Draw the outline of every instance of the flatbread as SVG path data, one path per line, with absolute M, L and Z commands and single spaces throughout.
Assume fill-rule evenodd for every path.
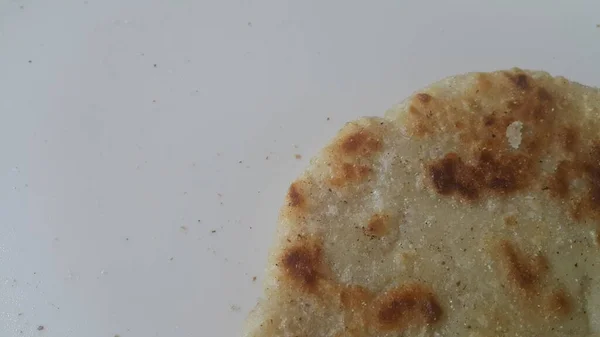
M 291 184 L 280 217 L 275 245 L 271 252 L 265 284 L 265 295 L 247 319 L 244 337 L 489 336 L 600 336 L 600 90 L 542 72 L 514 69 L 490 73 L 472 73 L 447 78 L 418 92 L 386 113 L 385 118 L 364 118 L 347 124 L 329 145 L 314 158 L 305 173 Z

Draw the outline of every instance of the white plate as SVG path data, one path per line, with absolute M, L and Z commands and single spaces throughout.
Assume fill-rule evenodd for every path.
M 229 1 L 57 0 L 49 1 L 1 0 L 0 9 L 0 336 L 114 337 L 189 336 L 223 337 L 239 335 L 242 321 L 259 296 L 263 269 L 286 186 L 345 121 L 361 115 L 382 114 L 384 110 L 427 83 L 454 73 L 513 67 L 543 69 L 586 84 L 600 85 L 600 1 L 586 1 L 386 1 L 301 1 L 249 0 Z

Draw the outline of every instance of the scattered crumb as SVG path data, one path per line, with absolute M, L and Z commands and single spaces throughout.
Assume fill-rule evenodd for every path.
M 266 155 L 265 160 L 269 160 L 269 156 L 267 156 Z
M 253 278 L 252 276 L 252 280 L 254 283 L 257 279 L 257 278 L 255 275 Z
M 240 307 L 236 305 L 231 305 L 231 311 L 238 312 L 241 310 L 241 307 Z
M 168 260 L 173 261 L 174 259 L 174 257 L 172 257 Z
M 45 329 L 46 328 L 42 325 L 39 325 L 37 328 L 38 331 L 41 331 Z
M 196 221 L 199 223 L 201 223 L 201 220 L 199 219 Z
M 187 232 L 188 228 L 185 226 L 180 226 L 180 229 L 185 232 Z
M 129 241 L 129 237 L 126 237 L 125 240 L 128 241 Z
M 157 64 L 154 64 L 153 67 L 156 68 L 157 68 Z
M 24 314 L 22 313 L 18 313 L 18 316 L 22 316 Z
M 302 157 L 300 154 L 295 154 L 295 158 L 299 160 L 303 158 Z
M 211 234 L 212 232 L 213 234 L 217 232 L 217 230 L 213 230 L 215 229 L 211 230 Z
M 217 194 L 220 199 L 223 195 L 221 193 L 217 193 Z
M 30 60 L 27 62 L 31 64 L 32 62 L 32 60 Z
M 240 161 L 237 162 L 240 164 L 242 164 L 244 162 L 240 160 Z
M 331 120 L 330 119 L 330 117 L 327 117 L 327 121 Z

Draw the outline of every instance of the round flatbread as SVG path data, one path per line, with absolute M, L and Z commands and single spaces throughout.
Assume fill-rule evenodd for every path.
M 386 113 L 385 118 L 365 118 L 347 124 L 327 147 L 314 158 L 305 173 L 291 184 L 280 216 L 276 244 L 272 250 L 265 283 L 265 295 L 247 320 L 244 337 L 491 336 L 599 336 L 600 328 L 600 91 L 546 73 L 514 69 L 490 73 L 472 73 L 447 78 L 418 92 Z

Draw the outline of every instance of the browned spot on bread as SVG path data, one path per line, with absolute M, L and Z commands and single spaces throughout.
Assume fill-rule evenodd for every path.
M 340 187 L 352 183 L 357 183 L 369 176 L 372 170 L 373 162 L 372 157 L 381 152 L 383 145 L 381 137 L 384 133 L 383 131 L 388 127 L 385 122 L 380 119 L 367 119 L 359 123 L 350 123 L 345 126 L 338 137 L 328 149 L 329 159 L 328 165 L 331 169 L 331 177 L 328 182 L 333 186 Z
M 564 150 L 568 152 L 574 152 L 579 144 L 579 135 L 576 129 L 572 126 L 568 126 L 563 129 L 560 134 L 561 138 L 559 140 Z
M 375 318 L 378 325 L 381 330 L 389 331 L 393 330 L 398 331 L 402 331 L 411 326 L 424 326 L 434 324 L 442 319 L 443 311 L 434 294 L 431 289 L 421 284 L 414 283 L 402 286 L 396 289 L 384 293 L 381 297 L 376 300 L 375 309 Z
M 423 103 L 428 103 L 432 98 L 432 96 L 426 93 L 417 93 L 416 96 L 419 101 Z
M 560 289 L 552 292 L 548 297 L 547 302 L 548 306 L 548 310 L 552 313 L 557 316 L 563 316 L 567 315 L 571 312 L 572 308 L 571 301 L 567 293 L 564 289 Z
M 448 143 L 449 135 L 456 145 L 443 156 L 426 162 L 424 173 L 431 188 L 440 195 L 455 197 L 475 203 L 490 197 L 502 197 L 533 189 L 546 190 L 554 198 L 559 199 L 571 216 L 577 220 L 592 219 L 600 222 L 600 137 L 572 121 L 562 120 L 571 113 L 570 108 L 578 109 L 566 96 L 554 94 L 552 84 L 547 81 L 539 81 L 519 69 L 512 71 L 477 75 L 471 88 L 466 88 L 464 95 L 453 98 L 441 95 L 429 101 L 425 107 L 416 95 L 411 102 L 410 112 L 405 116 L 407 132 L 412 136 Z M 516 147 L 508 141 L 507 128 L 514 122 L 521 123 L 520 141 Z M 554 173 L 543 170 L 541 164 L 547 158 L 560 160 Z M 588 143 L 581 140 L 591 137 L 596 139 Z M 573 181 L 582 182 L 570 188 Z
M 364 307 L 372 300 L 372 293 L 362 286 L 355 285 L 344 287 L 340 292 L 340 301 L 343 306 L 348 308 L 353 309 Z
M 529 79 L 527 75 L 523 73 L 519 73 L 515 74 L 511 72 L 505 72 L 505 74 L 512 82 L 517 88 L 521 90 L 525 90 L 529 88 Z
M 545 257 L 538 255 L 531 257 L 525 255 L 508 241 L 502 241 L 500 244 L 500 256 L 503 261 L 507 276 L 518 288 L 529 294 L 538 294 L 542 286 L 542 279 L 548 270 L 548 266 Z
M 304 206 L 305 202 L 305 198 L 302 194 L 302 191 L 298 183 L 299 182 L 295 182 L 290 185 L 287 196 L 288 202 L 288 206 L 293 207 L 300 207 Z
M 554 174 L 550 179 L 548 186 L 550 191 L 552 195 L 558 197 L 563 198 L 567 196 L 569 192 L 569 177 L 570 163 L 567 161 L 561 161 L 558 165 Z
M 382 214 L 374 214 L 369 221 L 366 228 L 363 229 L 366 235 L 377 237 L 381 237 L 385 235 L 388 230 L 388 226 L 389 216 Z
M 371 168 L 365 165 L 353 164 L 347 163 L 343 163 L 340 168 L 334 171 L 334 177 L 330 180 L 331 184 L 335 186 L 341 186 L 349 182 L 357 182 L 362 180 L 368 176 L 372 172 Z
M 504 217 L 504 222 L 507 227 L 516 227 L 518 223 L 517 219 L 515 215 L 511 215 Z
M 379 151 L 382 145 L 380 140 L 374 135 L 370 132 L 365 129 L 361 129 L 357 131 L 349 134 L 340 140 L 340 147 L 341 153 L 345 155 L 356 156 L 369 156 Z
M 292 279 L 302 290 L 311 292 L 315 290 L 319 281 L 322 277 L 321 273 L 322 255 L 321 247 L 313 243 L 309 243 L 302 241 L 297 245 L 289 248 L 285 250 L 281 259 L 281 265 L 286 275 Z
M 495 124 L 496 120 L 495 116 L 492 114 L 493 115 L 484 116 L 483 123 L 484 121 L 484 126 L 493 126 L 491 125 Z
M 434 189 L 441 195 L 451 195 L 455 194 L 467 200 L 473 200 L 484 194 L 502 194 L 511 193 L 528 185 L 528 175 L 526 171 L 532 163 L 524 156 L 518 155 L 510 155 L 495 157 L 488 150 L 482 150 L 476 163 L 467 165 L 456 153 L 450 153 L 441 159 L 428 164 L 428 174 L 433 184 Z

